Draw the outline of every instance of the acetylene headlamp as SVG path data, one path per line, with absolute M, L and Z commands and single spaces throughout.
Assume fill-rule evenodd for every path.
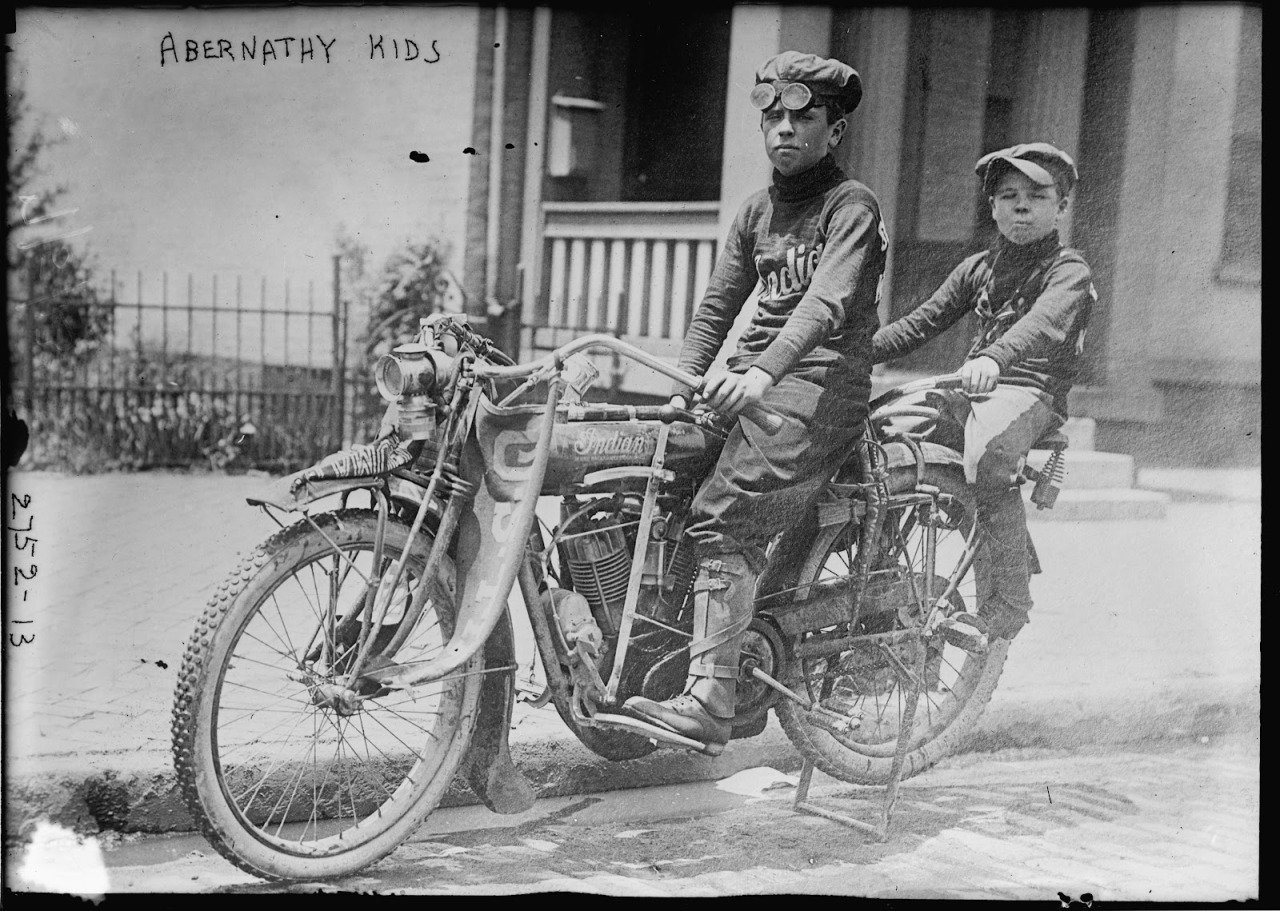
M 438 385 L 437 366 L 431 349 L 423 344 L 415 342 L 401 345 L 393 349 L 393 353 L 380 358 L 374 368 L 374 376 L 379 395 L 388 402 L 397 402 L 403 397 L 432 396 Z

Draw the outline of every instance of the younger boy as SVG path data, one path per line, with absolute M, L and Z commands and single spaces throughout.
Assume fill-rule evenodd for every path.
M 1016 477 L 1020 460 L 1043 435 L 1060 427 L 1067 417 L 1067 395 L 1078 373 L 1085 331 L 1096 296 L 1089 268 L 1078 252 L 1061 246 L 1056 228 L 1079 175 L 1071 157 L 1046 142 L 1017 145 L 983 156 L 976 164 L 1000 236 L 993 248 L 963 260 L 929 299 L 907 315 L 876 332 L 872 354 L 877 363 L 901 357 L 922 346 L 971 311 L 977 314 L 980 331 L 959 372 L 966 395 L 946 397 L 953 417 L 963 424 L 964 467 L 967 481 L 975 486 L 983 534 L 975 565 L 979 611 L 992 637 L 1012 639 L 1028 620 L 1030 566 L 1025 511 Z

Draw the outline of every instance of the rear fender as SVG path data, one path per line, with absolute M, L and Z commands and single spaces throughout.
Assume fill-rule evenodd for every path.
M 535 791 L 510 758 L 508 739 L 515 695 L 515 670 L 493 671 L 499 668 L 513 668 L 516 664 L 513 631 L 510 616 L 505 612 L 494 627 L 484 647 L 484 675 L 478 710 L 480 714 L 461 768 L 473 790 L 487 808 L 499 814 L 517 814 L 531 808 L 536 798 Z
M 963 469 L 963 456 L 953 448 L 930 442 L 921 442 L 919 444 L 925 463 L 943 466 L 954 466 Z M 890 443 L 884 446 L 888 459 L 886 468 L 890 470 L 907 467 L 914 468 L 916 464 L 916 459 L 910 448 L 905 443 Z

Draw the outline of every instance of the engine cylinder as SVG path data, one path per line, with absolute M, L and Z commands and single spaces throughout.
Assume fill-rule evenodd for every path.
M 621 526 L 608 525 L 564 536 L 560 541 L 574 589 L 585 597 L 606 636 L 616 637 L 626 596 L 630 573 L 630 554 L 625 533 Z

